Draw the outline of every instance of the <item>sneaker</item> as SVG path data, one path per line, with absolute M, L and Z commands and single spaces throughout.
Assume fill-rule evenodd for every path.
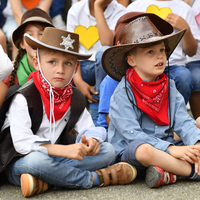
M 153 188 L 155 188 L 165 184 L 170 184 L 175 183 L 177 178 L 176 175 L 171 173 L 167 172 L 160 168 L 155 166 L 150 166 L 146 171 L 146 176 L 145 181 L 148 187 Z
M 137 171 L 136 168 L 125 162 L 122 162 L 115 164 L 106 168 L 101 169 L 94 171 L 97 173 L 99 180 L 100 183 L 99 186 L 117 185 L 122 185 L 127 184 L 131 182 L 135 179 L 137 175 Z
M 24 196 L 25 197 L 29 197 L 35 194 L 39 194 L 44 192 L 48 189 L 49 185 L 45 182 L 29 174 L 22 174 L 21 177 L 21 187 L 22 193 Z

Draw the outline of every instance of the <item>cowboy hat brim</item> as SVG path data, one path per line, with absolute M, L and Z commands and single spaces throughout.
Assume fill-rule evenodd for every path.
M 126 72 L 126 67 L 125 62 L 126 62 L 125 58 L 125 54 L 129 51 L 135 47 L 140 47 L 138 46 L 143 45 L 157 42 L 162 41 L 166 41 L 168 51 L 167 58 L 168 59 L 182 38 L 186 31 L 186 29 L 184 29 L 179 32 L 168 35 L 150 38 L 144 42 L 127 44 L 116 45 L 105 50 L 102 57 L 102 65 L 105 72 L 112 78 L 117 81 L 120 81 L 123 76 L 125 76 Z
M 49 45 L 38 40 L 29 35 L 29 34 L 26 33 L 24 34 L 25 40 L 29 46 L 30 45 L 33 49 L 42 48 L 46 48 L 62 52 L 72 55 L 76 56 L 78 59 L 85 60 L 91 57 L 92 54 L 83 54 L 68 50 L 67 50 L 53 46 Z

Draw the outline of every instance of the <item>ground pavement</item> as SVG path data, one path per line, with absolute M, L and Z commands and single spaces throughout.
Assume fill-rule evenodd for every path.
M 94 188 L 86 190 L 55 190 L 51 189 L 42 194 L 33 196 L 28 199 L 34 200 L 38 199 L 45 200 L 61 200 L 65 199 L 70 200 L 130 200 L 189 200 L 200 200 L 200 182 L 196 182 L 187 180 L 181 180 L 174 184 L 169 185 L 160 187 L 156 189 L 149 189 L 143 180 L 134 180 L 133 183 L 127 185 L 107 186 L 109 187 Z M 17 187 L 7 184 L 0 187 L 0 200 L 20 200 L 25 199 L 23 196 L 19 187 Z

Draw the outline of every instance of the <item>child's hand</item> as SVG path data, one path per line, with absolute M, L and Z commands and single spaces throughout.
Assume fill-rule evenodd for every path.
M 101 147 L 96 139 L 92 138 L 85 139 L 87 138 L 83 135 L 81 136 L 82 142 L 82 143 L 86 145 L 86 146 L 90 148 L 88 148 L 88 153 L 87 155 L 93 156 L 97 154 L 98 154 L 98 151 L 99 153 Z
M 195 163 L 195 172 L 199 174 L 200 176 L 200 157 L 197 157 L 197 161 Z M 200 147 L 200 142 L 197 142 L 195 145 L 199 147 Z
M 76 159 L 80 161 L 82 161 L 85 155 L 86 156 L 87 156 L 89 151 L 89 149 L 85 144 L 81 143 L 75 143 L 77 144 L 67 145 L 65 146 L 66 148 L 65 154 L 63 151 L 64 155 L 63 153 L 62 156 L 70 159 Z
M 194 145 L 190 146 L 169 146 L 168 149 L 170 153 L 173 157 L 186 160 L 188 162 L 193 164 L 194 163 L 198 162 L 198 161 L 200 158 L 200 146 Z
M 84 81 L 79 85 L 77 86 L 78 88 L 83 94 L 86 98 L 93 102 L 96 102 L 97 104 L 97 100 L 96 100 L 91 96 L 91 92 L 93 94 L 98 94 L 98 92 L 94 90 L 92 86 L 91 86 L 85 82 Z
M 170 23 L 173 27 L 180 31 L 181 30 L 185 28 L 187 28 L 188 31 L 189 27 L 189 26 L 187 22 L 180 16 L 176 14 L 172 13 L 168 14 L 167 18 L 165 18 L 166 21 Z
M 77 143 L 75 144 L 68 145 L 52 144 L 42 144 L 39 146 L 43 146 L 47 148 L 48 152 L 49 155 L 53 156 L 57 156 L 64 157 L 70 159 L 76 159 L 80 161 L 83 160 L 84 156 L 88 155 L 89 149 L 89 147 L 82 143 Z

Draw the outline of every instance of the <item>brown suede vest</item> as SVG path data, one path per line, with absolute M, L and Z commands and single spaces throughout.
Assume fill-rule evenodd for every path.
M 5 119 L 5 115 L 9 107 L 11 101 L 13 97 L 16 93 L 21 93 L 26 99 L 28 103 L 28 107 L 29 113 L 32 121 L 32 125 L 31 129 L 35 135 L 39 128 L 42 121 L 43 111 L 43 107 L 41 98 L 40 94 L 35 85 L 32 79 L 26 83 L 16 91 L 13 92 L 4 102 L 0 111 L 0 128 L 1 128 Z M 73 87 L 73 94 L 71 98 L 71 111 L 69 120 L 66 126 L 58 139 L 56 143 L 63 144 L 68 145 L 66 144 L 71 144 L 75 142 L 75 135 L 73 135 L 69 132 L 75 125 L 86 106 L 86 99 L 83 95 L 77 88 Z M 12 142 L 10 131 L 10 127 L 9 127 L 0 132 L 0 172 L 2 172 L 15 156 L 19 153 L 16 152 Z M 1 179 L 2 173 L 0 173 L 0 181 Z

